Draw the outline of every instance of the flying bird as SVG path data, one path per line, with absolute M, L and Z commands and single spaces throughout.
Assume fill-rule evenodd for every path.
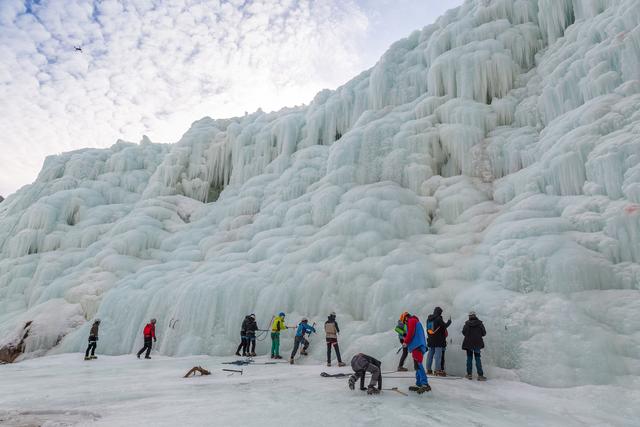
M 74 46 L 76 52 L 77 51 L 82 52 L 82 48 L 79 46 Z

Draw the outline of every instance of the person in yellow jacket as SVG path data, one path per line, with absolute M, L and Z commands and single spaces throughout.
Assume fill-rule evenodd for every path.
M 280 345 L 280 332 L 287 329 L 285 322 L 285 312 L 280 312 L 278 316 L 276 316 L 272 324 L 271 329 L 271 338 L 272 342 L 271 351 L 271 359 L 282 359 L 279 353 Z

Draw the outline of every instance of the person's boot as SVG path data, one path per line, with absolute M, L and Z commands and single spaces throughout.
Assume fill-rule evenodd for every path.
M 302 349 L 300 354 L 304 356 L 306 356 L 309 354 L 305 351 L 307 350 Z
M 338 363 L 338 367 L 342 367 L 346 366 L 346 364 L 340 361 Z
M 429 369 L 427 369 L 427 374 L 429 375 L 433 375 L 433 370 Z
M 140 354 L 137 354 L 136 356 L 139 360 L 140 358 Z
M 327 367 L 331 367 L 331 362 L 327 362 Z
M 151 357 L 149 356 L 145 356 L 145 359 L 151 359 Z
M 375 386 L 369 385 L 367 389 L 367 394 L 370 395 L 376 394 L 380 394 L 380 392 Z
M 289 362 L 292 366 L 294 363 L 294 358 L 290 358 L 289 361 Z
M 272 359 L 275 359 L 275 357 L 272 353 L 270 358 Z
M 282 359 L 282 356 L 278 355 L 274 356 L 274 359 Z
M 487 381 L 487 378 L 486 377 L 482 375 L 478 375 L 477 380 L 480 381 Z
M 86 361 L 91 360 L 91 357 L 89 356 L 85 356 L 84 359 Z
M 251 352 L 251 357 L 255 357 L 256 355 L 256 353 L 255 352 Z
M 466 379 L 471 380 L 473 379 L 472 374 L 466 374 L 465 377 Z
M 433 375 L 436 376 L 442 377 L 446 377 L 447 375 L 445 371 L 440 370 L 436 370 Z
M 235 354 L 237 356 L 241 356 L 241 355 L 238 350 Z
M 406 372 L 409 370 L 403 366 L 398 366 L 397 371 L 400 372 Z
M 98 357 L 94 355 L 91 355 L 90 358 L 93 359 L 97 359 Z
M 431 389 L 430 385 L 426 384 L 426 385 L 421 386 L 417 392 L 419 394 L 423 394 L 423 393 L 431 391 Z

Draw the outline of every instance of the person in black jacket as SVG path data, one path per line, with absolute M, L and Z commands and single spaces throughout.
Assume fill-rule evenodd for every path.
M 99 326 L 101 321 L 100 319 L 96 319 L 93 324 L 90 331 L 88 342 L 88 347 L 87 347 L 84 360 L 88 360 L 97 359 L 97 356 L 95 356 L 95 351 L 97 346 Z
M 428 348 L 427 363 L 427 374 L 432 374 L 438 376 L 446 376 L 445 372 L 442 368 L 442 356 L 446 345 L 446 341 L 448 334 L 447 329 L 451 324 L 451 318 L 445 323 L 442 316 L 443 309 L 439 307 L 435 307 L 433 314 L 429 315 L 427 321 L 427 344 Z M 434 359 L 435 357 L 435 371 L 431 370 Z
M 486 334 L 486 331 L 482 321 L 478 319 L 475 312 L 471 311 L 469 314 L 469 320 L 467 320 L 463 328 L 462 333 L 464 337 L 461 349 L 466 350 L 467 356 L 467 373 L 466 378 L 472 380 L 472 367 L 473 357 L 475 357 L 476 367 L 478 377 L 478 381 L 486 381 L 486 377 L 484 377 L 481 361 L 481 349 L 484 348 L 484 343 L 483 338 Z
M 245 334 L 246 338 L 245 345 L 245 351 L 246 355 L 252 357 L 256 356 L 255 350 L 256 344 L 256 333 L 258 326 L 255 318 L 255 314 L 252 314 L 247 317 L 247 321 L 245 329 Z
M 372 357 L 362 353 L 358 353 L 351 359 L 351 366 L 355 373 L 351 375 L 348 381 L 348 385 L 351 390 L 354 390 L 356 381 L 360 378 L 360 390 L 366 390 L 368 394 L 379 394 L 382 388 L 381 362 L 378 360 Z M 366 372 L 370 372 L 372 376 L 368 388 L 364 388 L 364 384 Z M 376 389 L 375 385 L 377 382 L 378 388 Z
M 242 356 L 247 356 L 247 344 L 246 327 L 248 322 L 249 316 L 245 316 L 245 317 L 242 323 L 240 335 L 241 335 L 241 342 L 238 347 L 235 354 L 240 357 L 240 350 L 242 350 Z

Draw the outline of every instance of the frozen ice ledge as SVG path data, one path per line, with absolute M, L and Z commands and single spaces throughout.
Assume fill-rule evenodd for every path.
M 462 365 L 460 328 L 468 310 L 475 310 L 488 328 L 485 362 L 491 373 L 545 386 L 638 382 L 640 369 L 640 3 L 636 0 L 470 0 L 392 46 L 375 66 L 334 91 L 321 91 L 308 106 L 223 120 L 201 119 L 175 144 L 118 142 L 109 149 L 86 149 L 47 158 L 38 179 L 0 203 L 0 357 L 11 360 L 84 349 L 92 317 L 103 319 L 98 350 L 112 355 L 130 352 L 140 345 L 140 327 L 151 317 L 158 317 L 159 351 L 165 355 L 228 354 L 237 343 L 242 316 L 254 312 L 263 328 L 275 312 L 286 311 L 291 324 L 304 314 L 319 322 L 333 309 L 339 314 L 344 352 L 364 351 L 394 362 L 397 340 L 391 331 L 400 312 L 408 310 L 424 317 L 438 304 L 453 317 L 448 355 L 450 369 Z M 315 344 L 314 354 L 320 359 L 325 349 Z

